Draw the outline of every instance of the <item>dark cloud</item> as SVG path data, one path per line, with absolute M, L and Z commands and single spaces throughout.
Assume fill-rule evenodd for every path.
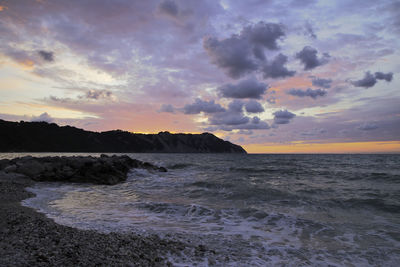
M 160 106 L 159 112 L 174 113 L 175 113 L 175 108 L 170 104 L 162 104 L 161 108 Z
M 367 122 L 362 124 L 358 127 L 356 128 L 363 131 L 368 131 L 378 129 L 379 127 L 374 123 Z
M 213 113 L 222 112 L 226 110 L 220 105 L 214 102 L 214 100 L 208 101 L 204 101 L 198 98 L 197 98 L 193 104 L 188 104 L 184 106 L 183 110 L 184 114 L 198 114 L 202 112 L 207 113 Z
M 239 35 L 235 34 L 228 38 L 220 40 L 213 37 L 208 37 L 203 40 L 203 46 L 210 57 L 212 63 L 225 70 L 226 73 L 231 77 L 236 79 L 259 69 L 261 62 L 265 60 L 264 49 L 274 50 L 278 49 L 277 41 L 284 36 L 283 26 L 279 24 L 261 22 L 244 28 Z
M 220 41 L 214 37 L 205 38 L 203 44 L 204 47 L 211 59 L 212 63 L 225 70 L 227 75 L 231 77 L 236 79 L 241 77 L 256 70 L 257 70 L 258 66 L 253 57 L 252 47 L 247 40 L 243 39 L 236 35 L 224 40 Z
M 248 109 L 254 111 L 261 112 L 260 108 L 263 110 L 261 105 L 257 102 L 253 100 L 246 102 L 239 100 L 235 99 L 229 103 L 227 110 L 223 112 L 212 114 L 213 115 L 207 119 L 211 127 L 207 128 L 214 131 L 219 129 L 224 131 L 241 130 L 269 129 L 270 127 L 266 122 L 262 121 L 257 117 L 252 118 L 244 115 L 243 112 L 243 107 L 246 107 L 246 111 Z
M 50 123 L 54 121 L 54 119 L 46 112 L 45 112 L 40 115 L 36 117 L 32 117 L 31 121 L 34 122 L 46 122 Z
M 42 50 L 38 51 L 38 53 L 42 59 L 49 62 L 53 62 L 54 60 L 54 53 L 50 51 L 47 51 Z
M 296 115 L 287 110 L 281 110 L 273 113 L 274 117 L 274 123 L 277 124 L 287 124 L 289 123 L 291 119 L 293 119 Z
M 256 79 L 252 78 L 253 79 L 249 79 L 241 81 L 235 85 L 231 84 L 227 84 L 222 86 L 218 88 L 218 90 L 221 96 L 229 98 L 242 98 L 240 99 L 247 98 L 260 99 L 265 92 L 266 92 L 268 88 L 267 84 L 258 82 Z
M 237 99 L 233 100 L 233 101 L 229 103 L 228 107 L 229 111 L 236 112 L 242 112 L 243 110 L 244 102 L 240 100 L 236 100 Z
M 163 13 L 173 17 L 177 17 L 179 12 L 178 6 L 177 5 L 174 1 L 170 0 L 165 0 L 161 2 L 158 7 L 161 13 Z
M 249 117 L 244 116 L 241 112 L 234 112 L 227 111 L 220 113 L 216 114 L 210 118 L 209 119 L 209 123 L 212 125 L 221 125 L 232 126 L 236 126 L 235 128 L 236 130 L 237 125 L 245 124 L 249 122 L 250 121 Z
M 217 114 L 213 115 L 213 117 L 209 118 L 209 122 L 212 127 L 206 128 L 209 130 L 215 131 L 219 129 L 224 131 L 241 130 L 254 130 L 271 129 L 267 122 L 261 120 L 256 116 L 252 118 L 245 116 L 241 113 L 233 112 L 225 112 Z
M 296 71 L 291 71 L 289 70 L 284 66 L 287 62 L 287 56 L 283 55 L 284 54 L 280 54 L 275 57 L 275 58 L 271 63 L 267 63 L 263 65 L 262 69 L 263 77 L 266 78 L 279 78 L 290 77 L 294 75 Z
M 96 100 L 108 98 L 112 97 L 112 93 L 111 91 L 103 90 L 89 90 L 88 92 L 87 90 L 85 97 L 88 99 L 92 99 Z
M 377 81 L 374 75 L 372 75 L 369 71 L 365 73 L 365 75 L 362 79 L 352 82 L 351 82 L 354 86 L 359 87 L 369 88 L 374 86 L 375 85 Z
M 326 88 L 330 88 L 331 86 L 332 80 L 330 79 L 317 78 L 313 78 L 312 81 L 312 85 L 314 86 Z
M 380 72 L 375 72 L 375 78 L 378 80 L 384 80 L 388 82 L 391 82 L 393 78 L 393 73 L 389 72 L 391 73 L 385 73 L 387 74 Z
M 393 78 L 393 73 L 389 73 L 375 72 L 375 74 L 374 75 L 369 72 L 371 71 L 367 71 L 362 79 L 355 81 L 353 81 L 350 83 L 357 87 L 361 87 L 368 88 L 373 87 L 377 82 L 377 80 L 384 80 L 388 82 L 391 82 Z
M 248 113 L 259 113 L 264 112 L 264 108 L 263 107 L 259 102 L 253 100 L 249 100 L 245 105 L 245 108 Z
M 322 65 L 328 62 L 330 56 L 328 53 L 324 53 L 323 56 L 318 58 L 317 53 L 318 55 L 318 51 L 314 48 L 309 46 L 305 46 L 301 51 L 296 54 L 296 58 L 300 60 L 304 66 L 304 70 L 310 70 Z
M 305 90 L 297 89 L 293 89 L 295 88 L 288 90 L 287 94 L 300 97 L 310 97 L 314 99 L 315 99 L 318 97 L 325 96 L 327 93 L 327 91 L 320 89 L 311 89 L 309 88 Z
M 283 26 L 280 24 L 259 22 L 252 26 L 245 27 L 241 33 L 242 38 L 248 39 L 252 44 L 262 46 L 270 50 L 277 50 L 278 46 L 277 41 L 286 35 L 283 30 Z

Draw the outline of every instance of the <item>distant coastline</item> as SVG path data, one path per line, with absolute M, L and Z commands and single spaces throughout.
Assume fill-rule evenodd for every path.
M 141 134 L 118 130 L 102 132 L 96 132 L 88 131 L 70 126 L 59 126 L 55 123 L 39 122 L 13 122 L 0 120 L 0 152 L 103 152 L 126 153 L 246 153 L 246 151 L 240 146 L 221 139 L 209 133 L 195 134 L 172 134 L 168 132 L 161 132 L 157 134 Z

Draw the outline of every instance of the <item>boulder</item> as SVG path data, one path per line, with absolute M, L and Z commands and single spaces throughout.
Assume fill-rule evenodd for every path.
M 3 172 L 13 172 L 25 175 L 33 180 L 40 181 L 78 182 L 83 183 L 91 183 L 112 185 L 126 180 L 127 174 L 131 168 L 143 168 L 156 171 L 164 172 L 168 171 L 163 167 L 159 167 L 146 162 L 145 163 L 131 158 L 127 156 L 108 156 L 103 154 L 100 158 L 88 157 L 49 157 L 35 158 L 30 156 L 1 162 L 5 166 Z
M 21 161 L 17 161 L 17 167 L 18 165 L 16 172 L 19 173 L 23 174 L 33 179 L 37 176 L 41 174 L 45 169 L 43 165 L 39 162 L 35 160 L 25 160 Z

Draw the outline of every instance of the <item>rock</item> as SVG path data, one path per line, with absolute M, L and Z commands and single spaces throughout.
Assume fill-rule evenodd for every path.
M 144 168 L 164 172 L 168 171 L 163 167 L 159 167 L 146 162 L 146 163 L 131 158 L 125 155 L 121 156 L 115 156 L 110 157 L 102 153 L 100 158 L 88 157 L 48 157 L 36 158 L 29 156 L 6 161 L 2 161 L 4 168 L 4 172 L 13 172 L 23 174 L 36 181 L 52 181 L 67 182 L 90 183 L 112 185 L 126 180 L 127 174 L 131 168 Z
M 17 161 L 17 163 L 18 167 L 16 171 L 17 172 L 25 175 L 29 177 L 34 178 L 44 171 L 45 170 L 44 165 L 35 160 L 31 160 L 23 159 L 25 160 Z
M 157 169 L 161 172 L 167 172 L 167 169 L 164 167 L 160 167 Z
M 1 170 L 8 166 L 10 161 L 9 159 L 2 159 L 4 160 L 0 160 L 0 170 Z
M 17 168 L 17 166 L 13 164 L 14 165 L 10 165 L 4 168 L 4 171 L 7 173 L 16 172 Z

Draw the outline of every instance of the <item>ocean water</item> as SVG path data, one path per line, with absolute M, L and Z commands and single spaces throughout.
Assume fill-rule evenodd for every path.
M 157 234 L 165 237 L 203 245 L 215 251 L 215 254 L 196 257 L 183 253 L 179 256 L 171 255 L 170 259 L 175 265 L 253 266 L 400 266 L 400 155 L 256 155 L 222 154 L 128 154 L 132 157 L 166 167 L 169 172 L 161 173 L 133 168 L 126 183 L 111 186 L 72 184 L 41 183 L 29 189 L 38 195 L 22 203 L 44 213 L 58 223 L 83 229 L 92 229 L 103 232 L 133 232 L 141 234 Z

